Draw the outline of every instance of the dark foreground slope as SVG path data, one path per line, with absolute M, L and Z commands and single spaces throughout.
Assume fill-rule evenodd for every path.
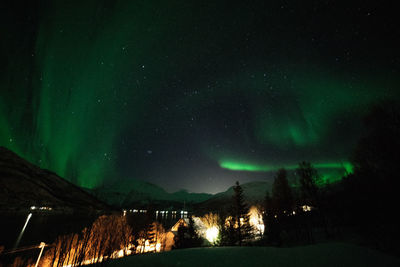
M 138 266 L 188 266 L 192 267 L 203 266 L 227 266 L 231 267 L 242 266 L 297 267 L 348 267 L 370 267 L 380 266 L 391 267 L 400 266 L 400 259 L 392 257 L 375 250 L 348 244 L 338 243 L 330 243 L 308 246 L 287 248 L 265 247 L 231 247 L 201 248 L 174 250 L 169 252 L 134 256 L 124 258 L 110 262 L 108 266 L 113 267 Z
M 69 213 L 78 211 L 87 212 L 94 212 L 102 210 L 108 210 L 109 206 L 83 190 L 77 186 L 67 181 L 50 171 L 38 167 L 25 160 L 6 148 L 0 146 L 0 212 L 24 212 L 32 206 L 40 207 L 41 206 L 52 207 L 52 212 Z

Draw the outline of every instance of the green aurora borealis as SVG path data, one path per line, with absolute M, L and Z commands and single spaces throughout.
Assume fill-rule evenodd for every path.
M 255 172 L 260 171 L 262 172 L 277 171 L 278 169 L 277 167 L 265 165 L 257 165 L 247 164 L 242 162 L 222 161 L 220 163 L 220 167 L 232 170 L 245 171 L 253 171 Z M 344 169 L 346 172 L 351 173 L 353 172 L 353 167 L 351 163 L 347 162 L 342 162 L 344 163 L 319 163 L 313 164 L 314 167 L 318 169 Z M 298 167 L 298 165 L 284 165 L 280 167 L 279 168 L 284 168 L 287 170 L 296 170 Z
M 362 9 L 347 5 L 349 13 L 340 6 L 323 5 L 316 2 L 292 4 L 256 1 L 252 4 L 223 2 L 210 3 L 171 1 L 93 1 L 34 1 L 23 9 L 10 6 L 2 12 L 2 37 L 1 58 L 3 63 L 0 79 L 0 145 L 7 147 L 41 167 L 50 169 L 78 185 L 91 188 L 123 179 L 141 179 L 159 184 L 169 190 L 184 188 L 197 192 L 216 192 L 224 190 L 238 180 L 242 182 L 272 178 L 276 170 L 282 167 L 293 171 L 301 160 L 310 160 L 328 182 L 337 181 L 344 173 L 353 171 L 349 159 L 355 144 L 363 132 L 361 119 L 371 105 L 383 99 L 398 99 L 398 62 L 396 43 L 390 42 L 395 34 L 389 17 L 382 22 L 364 15 L 371 11 L 373 15 L 383 11 L 365 4 Z

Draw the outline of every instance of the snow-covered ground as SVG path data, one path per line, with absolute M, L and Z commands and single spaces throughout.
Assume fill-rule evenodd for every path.
M 275 267 L 301 266 L 310 267 L 316 266 L 329 267 L 338 267 L 345 266 L 358 267 L 375 266 L 382 267 L 391 266 L 396 267 L 400 266 L 400 259 L 387 255 L 375 250 L 348 244 L 338 243 L 327 243 L 300 247 L 286 248 L 264 247 L 231 247 L 201 248 L 174 250 L 169 252 L 154 254 L 137 255 L 115 260 L 109 263 L 111 267 L 142 266 L 187 266 L 192 267 L 231 266 L 262 266 Z

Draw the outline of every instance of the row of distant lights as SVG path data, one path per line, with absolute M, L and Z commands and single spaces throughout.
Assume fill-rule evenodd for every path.
M 143 210 L 133 209 L 125 210 L 124 208 L 123 212 L 126 213 L 126 212 L 137 213 L 147 213 L 147 210 Z M 163 214 L 167 215 L 169 211 L 158 211 L 158 210 L 155 212 L 157 216 L 159 214 L 165 215 Z M 172 216 L 177 214 L 177 211 L 171 211 Z M 188 211 L 181 211 L 180 214 L 188 214 Z M 33 207 L 32 205 L 31 209 L 35 209 L 34 205 Z M 46 207 L 40 207 L 43 208 L 48 208 Z
M 124 216 L 125 216 L 127 212 L 136 213 L 147 213 L 147 210 L 140 209 L 142 210 L 134 209 L 130 209 L 128 210 L 124 209 L 123 212 Z M 158 211 L 158 210 L 154 213 L 158 216 L 160 214 L 162 216 L 167 216 L 169 211 Z M 183 215 L 187 216 L 188 212 L 189 211 L 181 211 L 180 213 L 182 217 Z M 173 216 L 177 214 L 177 211 L 171 211 L 171 213 Z M 45 206 L 44 208 L 46 208 Z M 31 208 L 32 210 L 32 207 Z
M 128 210 L 124 209 L 123 211 L 123 215 L 125 216 L 127 212 L 134 213 L 147 213 L 147 210 L 140 209 L 142 210 L 134 209 L 130 209 Z
M 52 209 L 51 207 L 41 206 L 32 206 L 31 205 L 30 210 L 52 210 Z
M 166 214 L 164 215 L 168 215 L 168 213 L 169 211 L 156 211 L 156 215 L 160 214 L 162 215 Z M 180 213 L 181 215 L 186 214 L 187 216 L 188 212 L 188 211 L 181 211 Z M 177 211 L 171 211 L 172 215 L 176 215 L 177 213 Z
M 304 205 L 302 206 L 301 207 L 304 213 L 305 212 L 310 212 L 313 208 L 312 206 Z M 283 210 L 283 213 L 288 215 L 289 216 L 294 215 L 297 213 L 294 211 L 290 212 L 292 213 L 287 213 L 286 209 L 284 212 Z M 275 215 L 273 216 L 276 218 L 279 216 Z

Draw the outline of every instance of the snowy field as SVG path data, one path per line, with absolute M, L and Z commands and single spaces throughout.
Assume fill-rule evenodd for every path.
M 260 247 L 225 247 L 184 249 L 161 253 L 132 256 L 110 262 L 108 266 L 116 267 L 137 266 L 181 266 L 200 267 L 223 266 L 261 266 L 276 267 L 300 266 L 311 267 L 315 266 L 330 267 L 340 267 L 345 266 L 358 267 L 375 266 L 382 267 L 387 266 L 400 267 L 400 259 L 387 255 L 375 250 L 342 243 L 329 243 L 327 244 L 322 244 L 290 248 Z

